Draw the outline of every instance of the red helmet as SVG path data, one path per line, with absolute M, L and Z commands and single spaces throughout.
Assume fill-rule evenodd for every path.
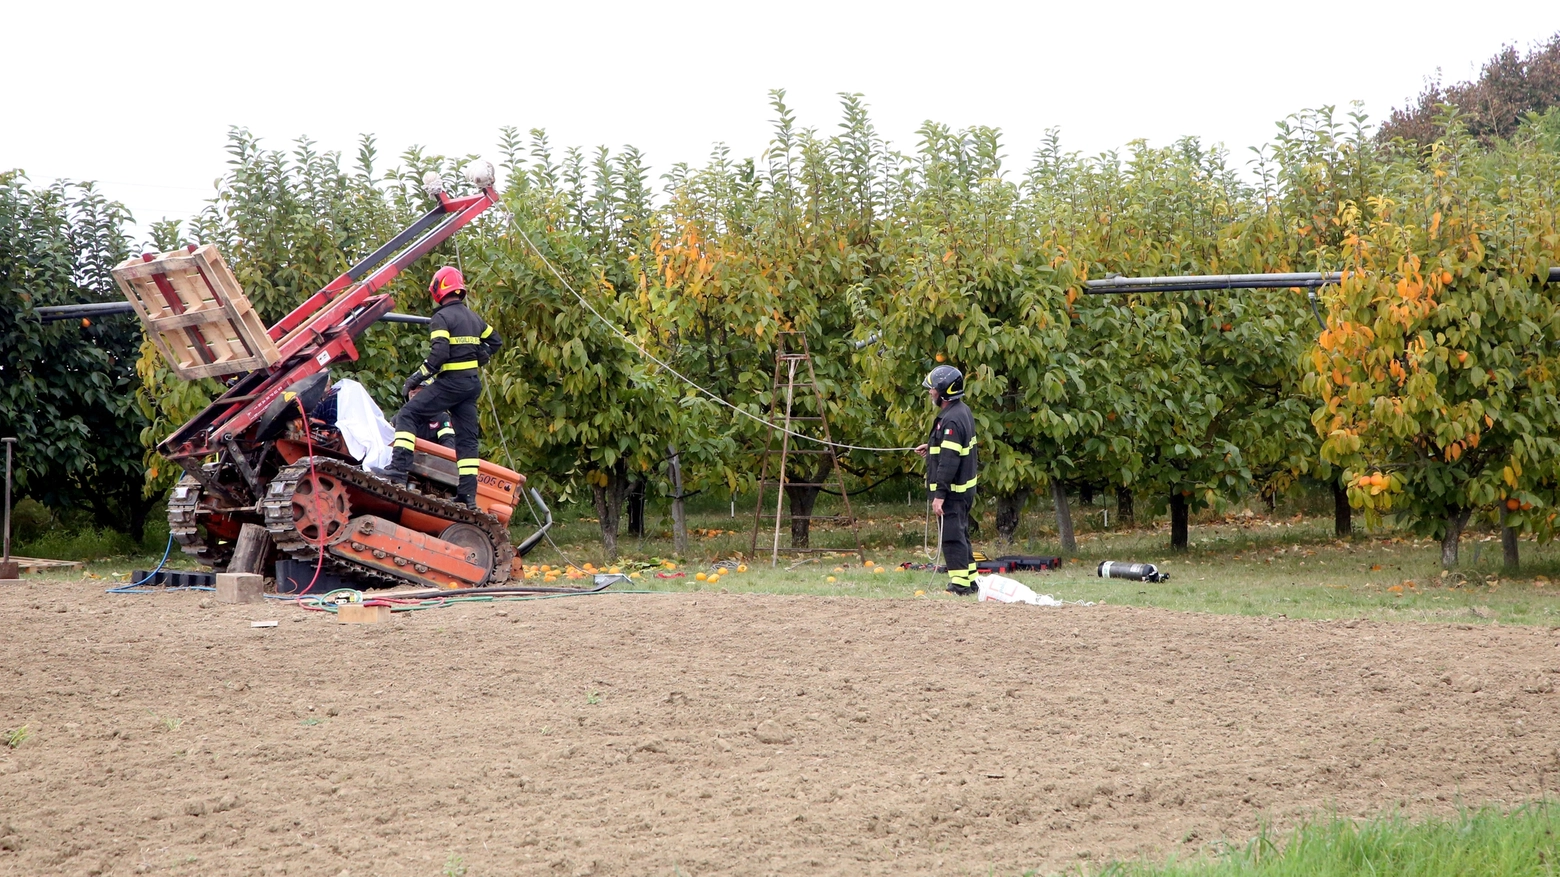
M 466 290 L 461 272 L 456 267 L 446 266 L 436 270 L 429 288 L 429 292 L 436 304 L 443 304 L 447 297 L 457 292 L 462 292 Z

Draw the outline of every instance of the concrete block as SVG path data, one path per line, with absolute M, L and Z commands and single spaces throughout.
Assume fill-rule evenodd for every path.
M 18 562 L 13 559 L 8 561 L 0 561 L 0 580 L 14 580 L 20 578 L 20 566 Z
M 242 573 L 218 573 L 216 577 L 216 598 L 219 603 L 229 604 L 260 603 L 264 602 L 264 577 L 258 574 Z
M 366 605 L 353 603 L 339 605 L 337 612 L 338 623 L 375 623 L 387 621 L 391 618 L 391 607 L 384 605 Z

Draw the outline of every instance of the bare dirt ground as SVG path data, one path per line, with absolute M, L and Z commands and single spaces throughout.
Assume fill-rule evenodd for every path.
M 1310 814 L 1450 811 L 1457 802 L 1520 802 L 1558 791 L 1560 633 L 1540 628 L 1290 621 L 1107 607 L 1047 609 L 942 598 L 900 601 L 709 594 L 615 595 L 467 606 L 399 614 L 388 624 L 351 626 L 286 605 L 217 606 L 203 593 L 112 597 L 91 584 L 50 582 L 0 589 L 0 729 L 27 725 L 31 735 L 13 750 L 0 745 L 0 874 L 434 875 L 1051 873 L 1114 857 L 1189 855 L 1223 839 L 1245 841 L 1265 818 L 1282 828 Z M 251 629 L 251 619 L 279 618 L 278 628 Z

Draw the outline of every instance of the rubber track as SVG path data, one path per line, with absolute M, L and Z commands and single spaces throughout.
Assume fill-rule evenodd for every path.
M 356 490 L 375 495 L 395 504 L 450 521 L 471 524 L 487 532 L 494 548 L 494 569 L 487 582 L 496 585 L 508 580 L 513 553 L 506 527 L 493 516 L 453 502 L 415 492 L 368 473 L 354 465 L 330 458 L 316 457 L 301 459 L 279 471 L 269 484 L 262 503 L 266 526 L 275 544 L 287 557 L 313 565 L 319 558 L 319 546 L 308 542 L 296 529 L 292 514 L 292 501 L 297 485 L 309 476 L 312 462 L 314 470 L 349 484 Z M 388 587 L 417 582 L 417 577 L 408 565 L 409 577 L 395 576 L 333 555 L 326 547 L 324 571 Z M 437 583 L 422 579 L 422 584 L 437 588 Z
M 221 566 L 231 559 L 232 545 L 227 546 L 226 550 L 213 552 L 211 544 L 199 532 L 198 509 L 203 489 L 200 483 L 192 476 L 185 474 L 169 494 L 167 514 L 171 534 L 184 552 L 206 566 L 214 568 Z M 178 487 L 193 488 L 186 491 L 186 500 L 176 499 Z

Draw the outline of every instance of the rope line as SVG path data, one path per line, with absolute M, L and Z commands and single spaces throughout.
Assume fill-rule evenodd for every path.
M 777 432 L 785 433 L 793 437 L 836 448 L 880 453 L 913 451 L 915 447 L 884 447 L 862 446 L 834 442 L 790 430 L 752 413 L 728 401 L 698 384 L 647 350 L 599 313 L 584 296 L 575 289 L 534 243 L 516 221 L 512 213 L 508 216 L 510 226 L 519 234 L 531 250 L 558 280 L 595 318 L 642 355 L 709 399 Z

